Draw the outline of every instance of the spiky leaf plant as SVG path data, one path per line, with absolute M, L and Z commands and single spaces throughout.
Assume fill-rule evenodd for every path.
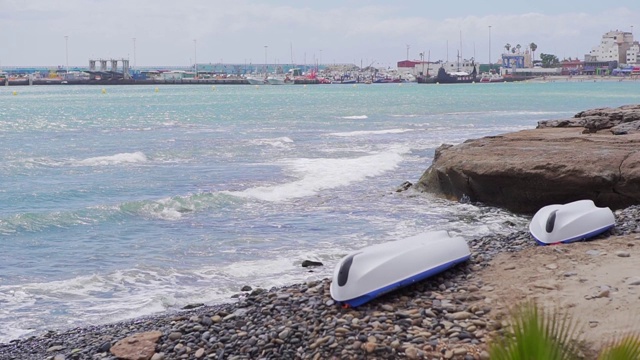
M 597 360 L 640 360 L 640 335 L 635 334 L 623 337 L 615 341 L 610 345 L 604 348 Z
M 539 310 L 538 306 L 533 300 L 517 306 L 510 316 L 510 327 L 505 336 L 492 342 L 489 347 L 490 359 L 495 360 L 518 360 L 522 359 L 533 360 L 556 360 L 577 359 L 579 351 L 576 341 L 576 327 L 566 314 L 561 317 L 556 311 L 552 314 Z

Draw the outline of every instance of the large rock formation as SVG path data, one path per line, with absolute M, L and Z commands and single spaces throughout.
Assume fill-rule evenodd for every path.
M 537 129 L 528 130 L 467 141 L 456 146 L 444 145 L 437 149 L 433 164 L 423 175 L 416 185 L 418 189 L 441 194 L 449 198 L 459 200 L 465 198 L 522 213 L 533 213 L 545 205 L 570 202 L 581 199 L 592 199 L 599 206 L 608 206 L 614 209 L 640 203 L 640 133 L 636 131 L 640 126 L 640 105 L 622 107 L 614 109 L 598 109 L 581 112 L 572 119 L 540 122 Z

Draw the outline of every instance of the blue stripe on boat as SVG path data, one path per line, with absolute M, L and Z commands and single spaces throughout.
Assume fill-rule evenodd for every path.
M 615 223 L 614 225 L 607 226 L 603 228 L 595 230 L 589 233 L 572 238 L 564 240 L 559 242 L 551 243 L 545 243 L 541 241 L 532 234 L 532 235 L 538 244 L 543 246 L 556 244 L 561 243 L 570 243 L 588 239 L 589 238 L 596 236 L 614 227 Z
M 352 307 L 356 307 L 364 304 L 386 293 L 390 292 L 399 288 L 407 286 L 442 272 L 460 263 L 467 261 L 470 257 L 470 255 L 466 256 L 438 266 L 427 270 L 423 272 L 371 292 L 353 299 L 340 302 L 345 303 Z

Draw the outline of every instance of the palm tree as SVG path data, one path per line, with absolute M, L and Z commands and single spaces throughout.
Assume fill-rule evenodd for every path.
M 508 42 L 504 47 L 506 49 L 507 53 L 508 53 L 511 48 L 511 46 Z
M 532 55 L 532 60 L 535 60 L 535 52 L 537 48 L 537 45 L 533 42 L 529 44 L 529 48 L 531 49 L 533 56 Z
M 521 45 L 519 44 L 517 44 L 516 47 L 518 53 L 520 53 Z

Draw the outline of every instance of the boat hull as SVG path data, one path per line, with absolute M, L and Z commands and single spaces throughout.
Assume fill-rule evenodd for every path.
M 332 298 L 340 303 L 355 307 L 362 305 L 384 294 L 412 284 L 442 272 L 470 258 L 470 252 L 466 241 L 460 237 L 452 237 L 445 231 L 434 231 L 420 234 L 404 239 L 370 246 L 351 253 L 344 257 L 335 267 L 330 290 Z
M 246 79 L 250 85 L 261 85 L 268 84 L 266 80 L 265 79 L 257 78 L 251 78 L 247 77 Z
M 285 78 L 273 77 L 269 77 L 268 79 L 267 77 L 267 82 L 271 85 L 291 85 L 295 84 L 295 81 L 293 79 Z
M 615 217 L 612 211 L 608 207 L 602 208 L 596 207 L 592 200 L 581 200 L 562 205 L 559 204 L 549 205 L 542 208 L 534 215 L 529 226 L 530 233 L 539 245 L 547 245 L 561 243 L 567 243 L 589 239 L 602 233 L 612 228 L 615 224 Z

